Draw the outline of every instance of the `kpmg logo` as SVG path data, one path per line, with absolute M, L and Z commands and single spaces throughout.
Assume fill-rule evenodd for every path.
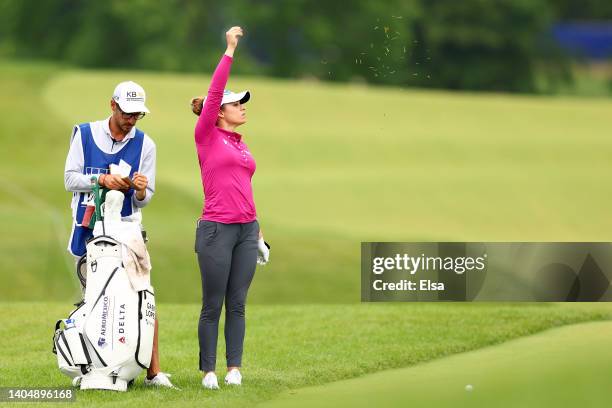
M 105 338 L 101 337 L 99 338 L 97 343 L 99 347 L 104 347 L 106 344 Z

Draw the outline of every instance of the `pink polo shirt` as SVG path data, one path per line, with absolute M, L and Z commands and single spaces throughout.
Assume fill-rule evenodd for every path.
M 240 134 L 222 129 L 215 125 L 232 63 L 232 57 L 223 55 L 213 75 L 207 97 L 195 128 L 195 140 L 201 172 L 205 200 L 201 219 L 223 223 L 247 223 L 256 220 L 256 213 L 251 182 L 256 166 L 255 162 Z

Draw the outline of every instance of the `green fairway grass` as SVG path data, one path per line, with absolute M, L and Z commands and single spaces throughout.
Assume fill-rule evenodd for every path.
M 151 113 L 138 125 L 152 136 L 158 147 L 156 196 L 144 212 L 160 316 L 162 365 L 182 391 L 144 389 L 141 378 L 129 393 L 78 392 L 79 405 L 249 406 L 304 387 L 321 385 L 397 368 L 419 369 L 417 364 L 481 348 L 564 325 L 612 318 L 609 304 L 359 304 L 359 253 L 361 241 L 462 240 L 485 241 L 610 241 L 612 194 L 606 186 L 612 169 L 612 141 L 608 136 L 611 101 L 603 99 L 537 97 L 439 92 L 250 78 L 231 78 L 229 87 L 253 91 L 247 107 L 249 123 L 240 129 L 259 165 L 253 181 L 260 224 L 272 248 L 270 265 L 258 268 L 249 296 L 243 387 L 210 393 L 201 389 L 197 363 L 197 321 L 200 297 L 200 278 L 193 250 L 195 222 L 200 213 L 203 199 L 193 139 L 194 116 L 187 106 L 191 97 L 205 92 L 210 76 L 134 72 L 73 70 L 57 66 L 3 61 L 0 66 L 2 120 L 0 124 L 0 222 L 3 228 L 0 243 L 0 386 L 66 386 L 69 379 L 60 374 L 50 349 L 53 323 L 67 314 L 80 291 L 65 249 L 70 227 L 70 194 L 63 189 L 63 168 L 73 124 L 106 118 L 114 84 L 131 78 L 146 87 Z M 482 387 L 510 391 L 516 386 L 492 366 L 498 384 L 474 374 L 474 397 L 490 402 Z M 223 341 L 221 335 L 218 367 L 223 368 Z M 467 358 L 466 371 L 475 365 Z
M 274 398 L 283 392 L 366 375 L 378 371 L 408 366 L 500 343 L 521 336 L 525 336 L 562 325 L 612 318 L 612 307 L 608 304 L 541 304 L 537 305 L 471 304 L 380 304 L 346 305 L 256 305 L 247 307 L 248 323 L 243 366 L 244 382 L 241 388 L 222 387 L 218 392 L 205 391 L 200 384 L 201 379 L 197 365 L 197 320 L 199 305 L 174 305 L 161 303 L 158 308 L 160 321 L 160 346 L 162 369 L 173 374 L 172 380 L 182 391 L 146 389 L 140 376 L 133 389 L 126 393 L 94 391 L 77 391 L 77 406 L 132 406 L 139 403 L 148 406 L 248 406 Z M 3 331 L 0 341 L 0 369 L 2 386 L 39 387 L 69 386 L 69 378 L 61 375 L 51 352 L 51 337 L 54 320 L 65 316 L 70 309 L 63 303 L 15 303 L 0 303 Z M 459 363 L 448 368 L 448 373 L 460 371 L 461 364 L 465 365 L 468 377 L 459 379 L 455 384 L 474 383 L 476 398 L 489 387 L 504 385 L 507 377 L 501 369 L 506 365 L 495 366 L 490 360 L 457 356 Z M 224 350 L 220 343 L 217 366 L 219 375 L 224 375 Z M 494 374 L 498 382 L 486 378 L 475 366 L 479 362 Z M 584 345 L 600 341 L 600 337 L 583 330 Z M 521 347 L 509 346 L 516 351 L 517 363 L 530 357 Z M 549 343 L 550 353 L 561 348 Z M 538 347 L 547 348 L 540 340 Z M 440 383 L 448 378 L 440 375 Z M 448 395 L 458 395 L 450 389 Z
M 551 330 L 496 346 L 445 358 L 429 363 L 407 368 L 387 371 L 337 383 L 291 391 L 268 403 L 261 404 L 261 408 L 286 407 L 371 407 L 374 400 L 382 407 L 404 407 L 408 406 L 429 407 L 568 407 L 576 406 L 610 407 L 612 379 L 612 350 L 609 345 L 612 334 L 612 321 L 580 324 Z
M 612 100 L 439 92 L 240 77 L 229 79 L 231 89 L 251 89 L 253 97 L 247 106 L 249 122 L 241 130 L 259 165 L 253 181 L 260 223 L 272 249 L 270 265 L 259 268 L 249 295 L 251 303 L 351 303 L 359 300 L 359 242 L 385 240 L 610 241 L 612 196 L 607 186 L 612 167 L 612 141 L 608 136 Z M 0 218 L 3 228 L 0 249 L 0 300 L 77 300 L 77 286 L 65 248 L 70 226 L 69 194 L 63 190 L 63 166 L 73 124 L 107 117 L 113 85 L 122 80 L 135 79 L 146 88 L 151 112 L 139 125 L 153 137 L 158 147 L 157 194 L 143 216 L 149 233 L 154 280 L 160 301 L 193 303 L 200 300 L 200 279 L 193 250 L 195 220 L 200 213 L 203 200 L 193 139 L 194 116 L 187 105 L 192 96 L 205 93 L 210 75 L 185 75 L 136 72 L 67 70 L 59 67 L 0 62 L 0 84 L 10 97 L 0 98 L 1 120 Z

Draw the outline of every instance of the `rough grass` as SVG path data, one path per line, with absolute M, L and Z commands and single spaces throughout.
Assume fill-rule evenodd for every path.
M 141 376 L 134 389 L 127 393 L 78 391 L 77 398 L 79 405 L 108 406 L 142 404 L 149 406 L 248 406 L 273 398 L 283 391 L 356 377 L 382 370 L 407 366 L 490 345 L 562 325 L 612 318 L 612 310 L 609 304 L 407 304 L 321 305 L 254 305 L 248 307 L 248 324 L 243 365 L 244 385 L 240 388 L 223 388 L 217 392 L 207 392 L 201 388 L 197 362 L 197 327 L 198 305 L 161 304 L 158 309 L 160 321 L 160 342 L 162 369 L 173 374 L 172 379 L 183 391 L 144 389 Z M 4 334 L 0 339 L 1 386 L 59 387 L 69 385 L 69 379 L 60 374 L 50 349 L 53 321 L 66 315 L 68 308 L 62 303 L 0 303 L 0 314 Z M 224 375 L 223 342 L 221 337 L 218 355 L 218 374 Z

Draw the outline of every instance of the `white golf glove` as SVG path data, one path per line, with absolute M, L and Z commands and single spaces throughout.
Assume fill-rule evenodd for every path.
M 259 238 L 258 243 L 258 252 L 257 263 L 261 265 L 266 265 L 269 260 L 270 250 L 270 246 L 265 242 L 263 238 Z

